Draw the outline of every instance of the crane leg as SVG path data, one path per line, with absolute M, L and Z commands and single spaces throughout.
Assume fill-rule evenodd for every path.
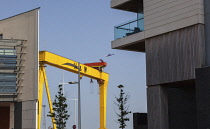
M 53 108 L 50 94 L 50 90 L 48 84 L 47 76 L 46 75 L 46 71 L 44 67 L 43 71 L 44 75 L 43 73 L 44 78 L 45 82 L 44 80 L 45 84 L 45 87 L 47 95 L 49 107 L 51 113 L 55 112 L 53 110 Z M 52 122 L 53 126 L 53 129 L 56 129 L 56 126 L 54 117 L 51 117 Z
M 41 129 L 41 122 L 42 112 L 42 108 L 43 92 L 43 87 L 45 83 L 45 87 L 47 95 L 49 107 L 51 113 L 55 112 L 53 110 L 52 103 L 50 95 L 50 92 L 47 79 L 45 67 L 43 64 L 40 64 L 39 73 L 39 85 L 38 92 L 39 90 L 38 95 L 38 129 Z M 52 118 L 53 129 L 56 129 L 56 126 L 55 122 L 54 117 L 50 117 Z
M 100 128 L 98 129 L 107 129 L 106 126 L 106 114 L 107 100 L 107 93 L 108 81 L 104 81 L 104 82 L 100 84 L 99 82 L 99 90 L 100 104 Z

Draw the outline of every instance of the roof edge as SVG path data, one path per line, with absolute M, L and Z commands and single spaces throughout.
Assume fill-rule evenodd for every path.
M 18 14 L 15 15 L 10 17 L 6 18 L 0 20 L 1 21 L 15 17 L 21 15 L 35 10 L 39 10 L 41 8 L 39 7 L 36 8 L 31 10 Z

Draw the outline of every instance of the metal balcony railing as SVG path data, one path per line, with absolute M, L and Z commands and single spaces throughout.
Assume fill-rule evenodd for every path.
M 144 19 L 142 18 L 134 20 L 133 20 L 120 25 L 114 27 L 114 39 L 118 39 L 121 38 L 137 33 L 144 31 Z

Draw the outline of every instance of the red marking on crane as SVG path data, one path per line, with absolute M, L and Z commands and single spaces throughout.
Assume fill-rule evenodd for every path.
M 107 63 L 105 62 L 96 62 L 92 63 L 85 63 L 84 65 L 91 67 L 106 67 L 107 65 Z

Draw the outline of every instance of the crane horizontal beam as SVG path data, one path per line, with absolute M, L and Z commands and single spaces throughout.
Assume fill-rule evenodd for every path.
M 55 54 L 47 51 L 40 51 L 39 54 L 39 62 L 42 62 L 43 64 L 47 64 L 64 70 L 72 72 L 77 74 L 78 72 L 78 65 L 79 63 L 75 61 L 69 59 Z M 87 77 L 98 80 L 108 81 L 108 74 L 104 72 L 100 71 L 86 65 L 82 64 L 80 64 L 80 74 Z

